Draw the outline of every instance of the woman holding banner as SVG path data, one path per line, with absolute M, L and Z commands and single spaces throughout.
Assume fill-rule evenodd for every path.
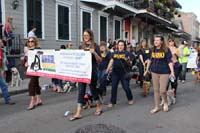
M 95 44 L 94 39 L 94 35 L 92 31 L 90 29 L 86 29 L 83 34 L 83 40 L 82 49 L 86 51 L 90 51 L 92 55 L 92 74 L 90 88 L 92 94 L 95 102 L 96 102 L 96 110 L 95 115 L 99 116 L 100 115 L 102 114 L 102 109 L 101 104 L 99 100 L 99 92 L 97 88 L 96 88 L 98 77 L 98 70 L 97 72 L 98 63 L 102 62 L 100 50 L 99 46 Z M 84 105 L 84 97 L 86 89 L 86 83 L 79 83 L 78 96 L 78 100 L 76 113 L 71 117 L 70 118 L 69 120 L 72 121 L 82 118 L 81 114 L 82 108 L 83 103 Z
M 29 106 L 27 109 L 30 110 L 34 109 L 37 106 L 41 106 L 42 104 L 41 95 L 40 97 L 41 93 L 41 88 L 39 84 L 39 77 L 37 76 L 30 76 L 30 81 L 28 86 L 29 92 L 29 96 L 31 96 L 31 98 Z M 38 41 L 35 37 L 32 37 L 28 38 L 28 40 L 27 45 L 29 50 L 40 49 L 40 45 Z M 26 61 L 25 66 L 28 67 L 28 63 Z M 36 102 L 35 99 L 35 95 L 36 97 Z

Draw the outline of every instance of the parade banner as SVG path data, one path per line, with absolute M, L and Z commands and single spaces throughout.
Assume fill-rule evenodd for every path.
M 43 77 L 54 78 L 63 80 L 67 80 L 75 82 L 90 83 L 91 81 L 92 64 L 91 59 L 91 54 L 89 51 L 77 50 L 61 50 L 55 51 L 57 50 L 50 50 L 39 49 L 35 50 L 29 50 L 28 53 L 28 66 L 27 73 L 25 74 L 32 76 L 39 76 Z
M 197 68 L 197 57 L 198 53 L 196 52 L 191 52 L 189 57 L 188 58 L 187 68 Z

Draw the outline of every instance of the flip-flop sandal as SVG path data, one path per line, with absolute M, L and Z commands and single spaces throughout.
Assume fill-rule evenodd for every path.
M 95 114 L 96 116 L 100 116 L 103 112 L 102 110 L 100 111 L 96 111 Z
M 77 117 L 73 116 L 69 118 L 70 121 L 74 121 L 82 118 L 82 116 Z
M 36 106 L 34 104 L 33 106 L 29 106 L 27 109 L 27 110 L 31 110 L 35 109 Z
M 167 106 L 168 107 L 164 106 L 163 109 L 164 112 L 168 112 L 169 111 L 169 107 Z
M 149 112 L 152 114 L 154 114 L 160 111 L 159 109 L 154 109 Z
M 42 106 L 44 104 L 41 102 L 36 104 L 34 105 L 36 106 Z

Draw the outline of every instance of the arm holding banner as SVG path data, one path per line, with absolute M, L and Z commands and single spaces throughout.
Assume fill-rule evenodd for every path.
M 90 52 L 94 55 L 97 62 L 99 63 L 103 60 L 101 58 L 94 49 L 90 49 Z

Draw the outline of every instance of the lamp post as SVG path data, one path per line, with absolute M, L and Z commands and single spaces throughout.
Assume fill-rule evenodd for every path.
M 14 10 L 18 8 L 17 7 L 19 6 L 19 1 L 18 0 L 14 0 L 11 5 Z

